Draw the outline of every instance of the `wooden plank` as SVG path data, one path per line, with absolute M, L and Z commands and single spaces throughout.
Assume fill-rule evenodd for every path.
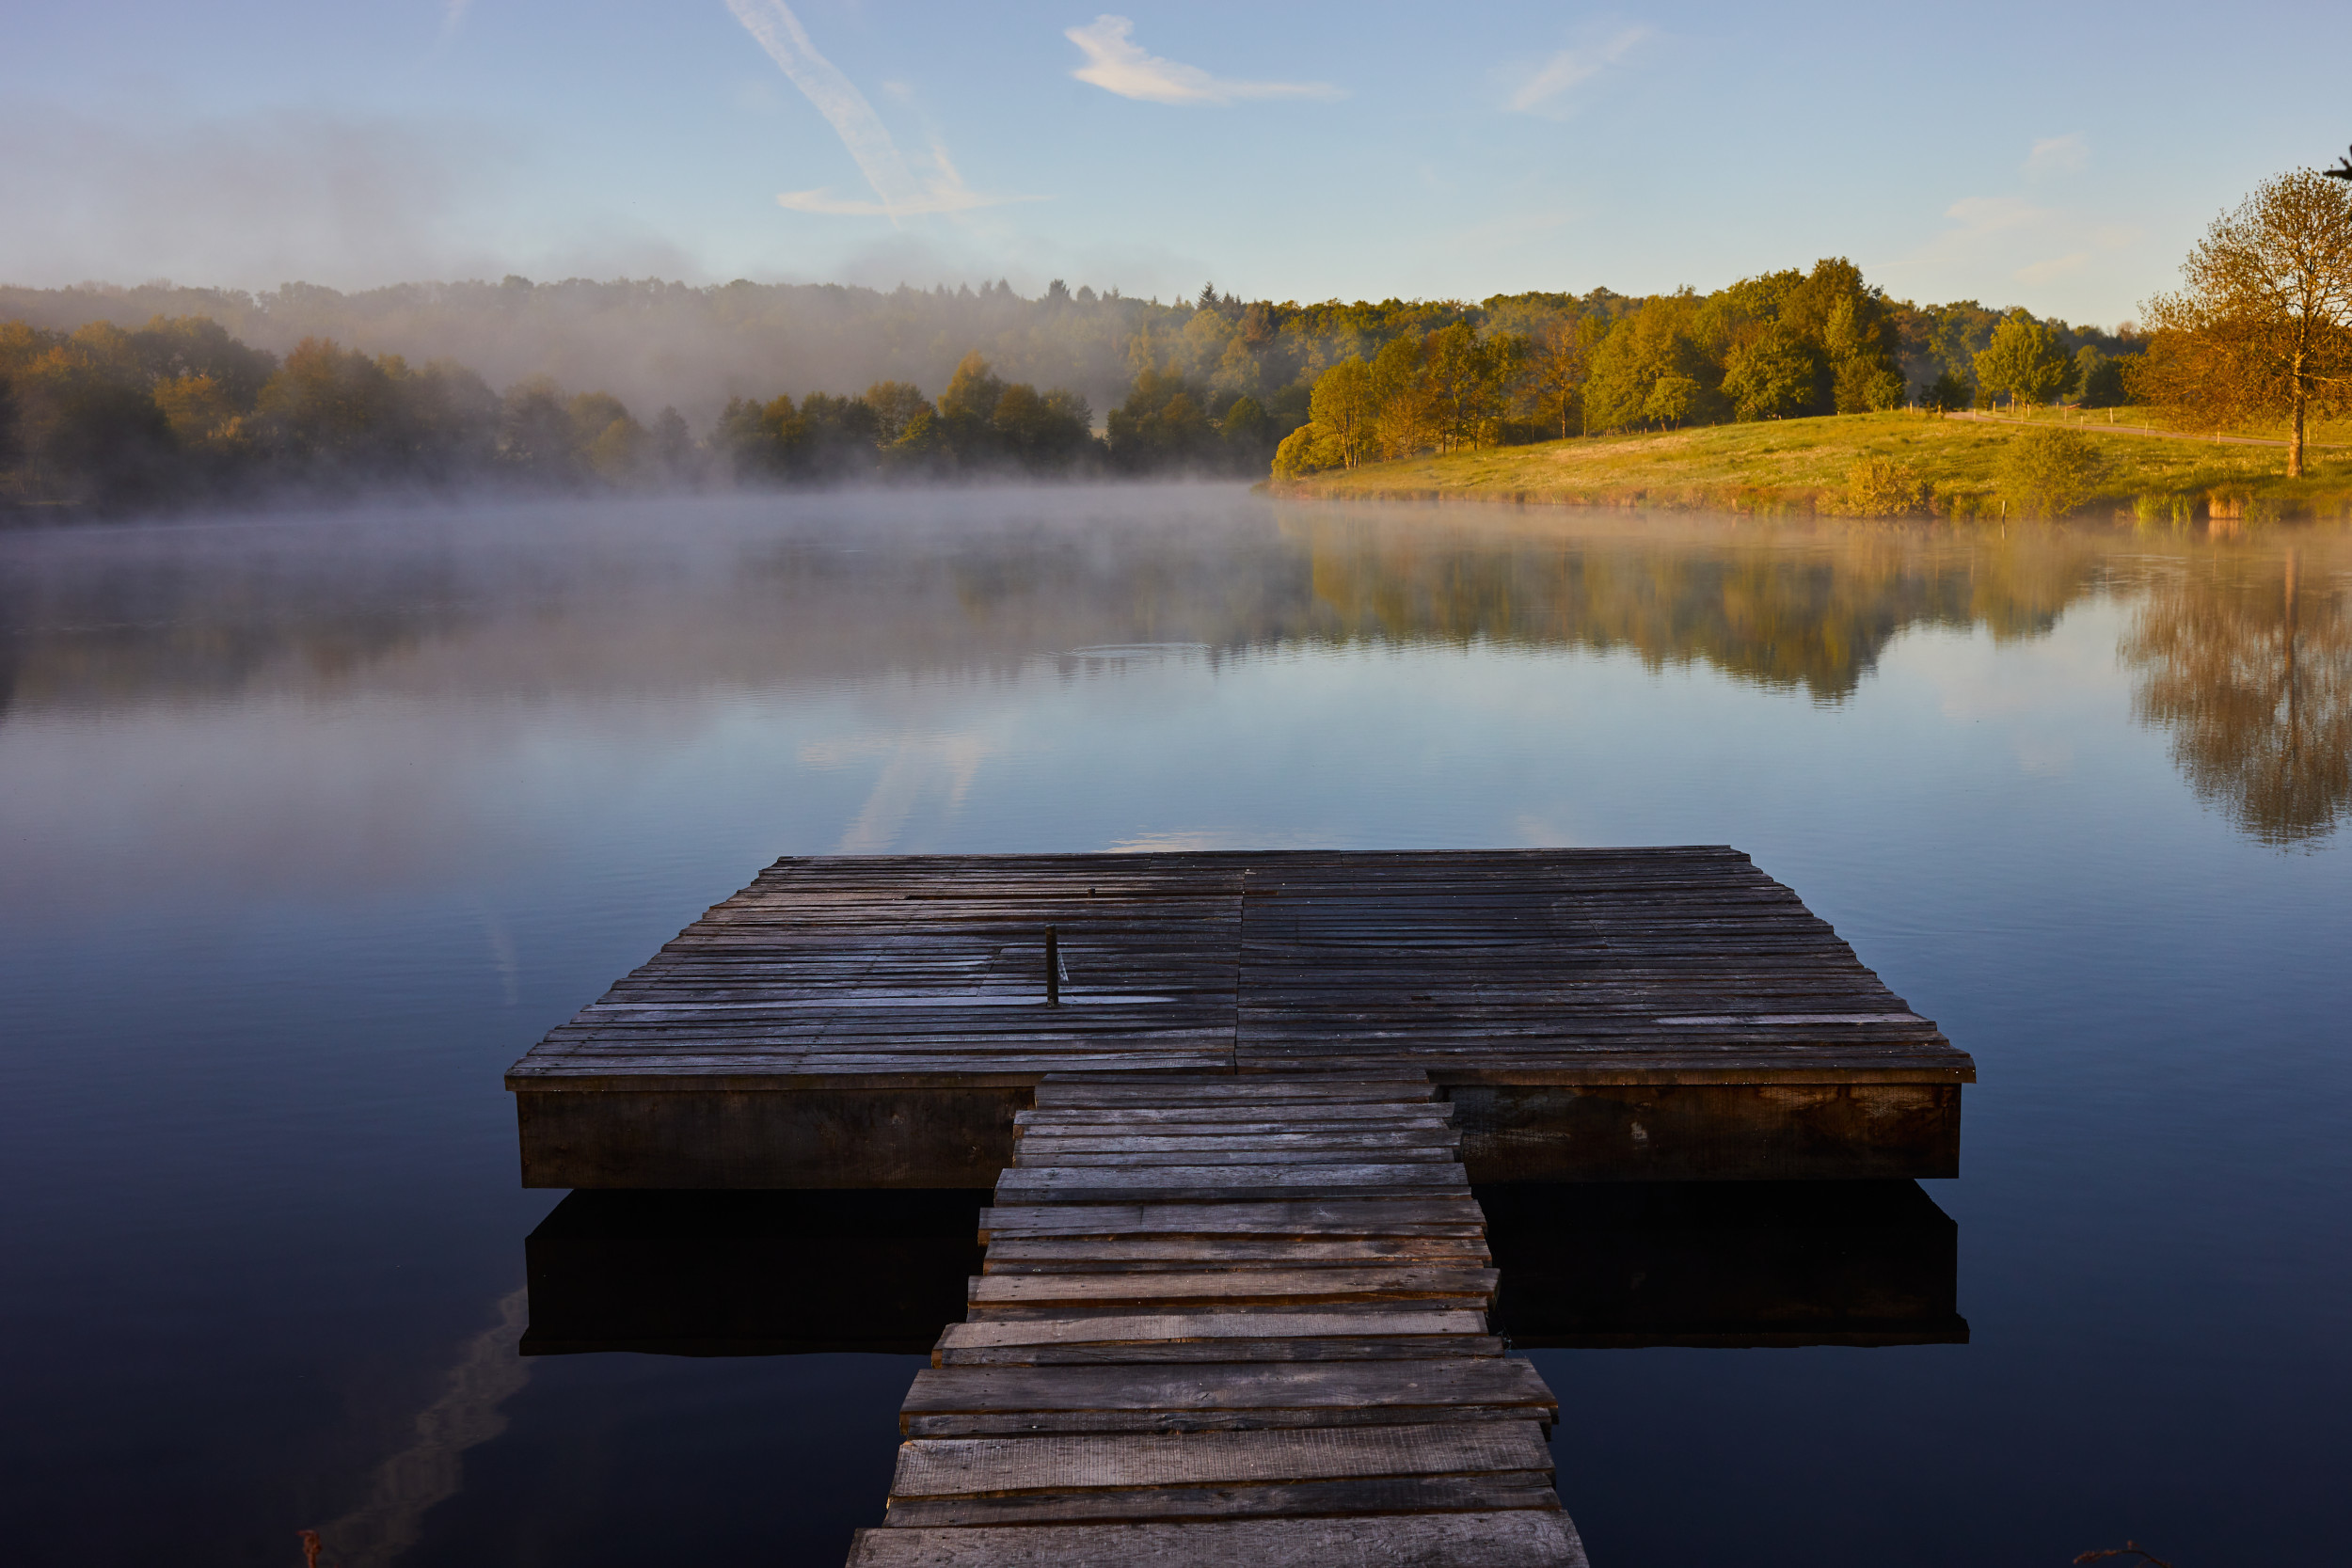
M 1587 1568 L 1582 1546 L 1565 1514 L 1537 1509 L 1337 1518 L 1199 1521 L 1180 1524 L 1014 1525 L 988 1528 L 883 1528 L 860 1530 L 854 1538 L 847 1568 L 1323 1568 L 1339 1563 L 1381 1568 Z
M 1468 1195 L 1463 1166 L 1447 1161 L 1383 1164 L 1168 1165 L 1134 1168 L 1009 1167 L 996 1185 L 997 1203 L 1104 1202 L 1276 1199 L 1303 1192 L 1337 1197 L 1373 1193 Z
M 1178 1166 L 1291 1165 L 1301 1160 L 1344 1161 L 1352 1164 L 1457 1163 L 1459 1136 L 1449 1137 L 1444 1145 L 1361 1148 L 1350 1140 L 1305 1140 L 1289 1145 L 1263 1146 L 1260 1140 L 1238 1140 L 1229 1144 L 1188 1139 L 1175 1148 L 1138 1147 L 1120 1149 L 1071 1149 L 1053 1140 L 1016 1144 L 1014 1165 L 1023 1169 L 1136 1169 Z M 1148 1144 L 1151 1140 L 1128 1140 L 1132 1143 Z
M 1056 1130 L 1085 1131 L 1113 1125 L 1136 1131 L 1152 1129 L 1172 1132 L 1201 1128 L 1244 1134 L 1254 1132 L 1323 1131 L 1357 1126 L 1376 1130 L 1406 1131 L 1445 1127 L 1451 1120 L 1451 1107 L 1441 1102 L 1395 1105 L 1344 1102 L 1285 1107 L 1279 1118 L 1269 1118 L 1264 1112 L 1245 1107 L 1185 1107 L 1136 1106 L 1115 1109 L 1038 1109 L 1023 1111 L 1015 1117 L 1017 1126 L 1031 1133 Z
M 1089 1342 L 966 1348 L 934 1345 L 930 1358 L 933 1366 L 1101 1366 L 1147 1364 L 1340 1361 L 1360 1362 L 1463 1357 L 1500 1357 L 1505 1351 L 1501 1338 L 1473 1332 L 1433 1335 L 1334 1334 L 1310 1336 Z M 1248 1322 L 1262 1314 L 1230 1312 L 1218 1314 Z M 1331 1313 L 1318 1315 L 1382 1317 L 1386 1313 Z M 1268 1311 L 1261 1316 L 1278 1319 L 1291 1314 Z M 1084 1321 L 1057 1317 L 1039 1321 L 1060 1322 Z M 1917 1342 L 1918 1336 L 1888 1342 Z M 1018 1320 L 995 1319 L 990 1324 Z
M 1560 1505 L 1548 1470 L 1454 1476 L 1414 1476 L 1258 1483 L 1215 1483 L 1022 1493 L 1012 1495 L 890 1498 L 883 1520 L 890 1527 L 983 1527 L 1038 1523 L 1072 1524 L 1106 1521 L 1201 1521 L 1272 1516 L 1378 1516 L 1497 1510 L 1559 1511 Z
M 938 1340 L 942 1349 L 979 1350 L 1044 1345 L 1186 1342 L 1336 1336 L 1438 1337 L 1485 1335 L 1485 1314 L 1467 1309 L 1413 1307 L 1369 1315 L 1313 1311 L 1251 1316 L 1210 1311 L 968 1323 L 949 1325 Z
M 1038 1206 L 1000 1201 L 978 1214 L 981 1242 L 1002 1237 L 1260 1236 L 1326 1239 L 1379 1236 L 1482 1236 L 1485 1223 L 1477 1205 L 1467 1195 L 1436 1197 L 1408 1194 L 1380 1197 L 1336 1199 L 1302 1195 L 1288 1201 L 1171 1202 Z
M 1444 1149 L 1458 1146 L 1461 1132 L 1449 1124 L 1434 1124 L 1424 1129 L 1343 1128 L 1330 1131 L 1231 1132 L 1216 1127 L 1175 1132 L 1164 1131 L 1123 1132 L 1110 1127 L 1093 1131 L 1029 1128 L 1020 1131 L 1017 1148 L 1025 1154 L 1042 1157 L 1087 1154 L 1180 1153 L 1190 1151 L 1336 1152 L 1382 1149 Z
M 1072 1271 L 1112 1272 L 1133 1269 L 1272 1267 L 1291 1268 L 1396 1263 L 1488 1263 L 1491 1258 L 1485 1241 L 1470 1237 L 1361 1237 L 1301 1239 L 1295 1237 L 1222 1236 L 1120 1237 L 1111 1239 L 1002 1238 L 989 1246 L 984 1273 Z
M 946 1367 L 919 1370 L 901 1410 L 901 1429 L 909 1436 L 1009 1435 L 1060 1432 L 1200 1432 L 1535 1418 L 1549 1424 L 1558 1405 L 1540 1377 L 1526 1361 L 1504 1357 L 1410 1361 L 1094 1367 Z
M 1136 1273 L 983 1274 L 971 1279 L 967 1299 L 975 1308 L 1057 1305 L 1110 1307 L 1194 1304 L 1306 1303 L 1349 1300 L 1408 1301 L 1456 1299 L 1491 1303 L 1499 1275 L 1491 1268 L 1398 1266 L 1231 1270 L 1195 1273 Z
M 1502 1472 L 1551 1471 L 1549 1451 L 1537 1422 L 1519 1420 L 1482 1424 L 1405 1425 L 1379 1428 L 1193 1434 L 1182 1436 L 1114 1435 L 918 1440 L 902 1444 L 891 1490 L 893 1497 L 964 1496 L 1024 1491 L 1120 1488 Z

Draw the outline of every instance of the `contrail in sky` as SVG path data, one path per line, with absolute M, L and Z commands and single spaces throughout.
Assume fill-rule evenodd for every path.
M 780 0 L 727 0 L 728 8 L 834 129 L 879 198 L 875 203 L 836 198 L 822 190 L 783 193 L 776 199 L 789 209 L 841 214 L 898 216 L 974 209 L 1021 198 L 993 198 L 968 191 L 942 157 L 942 177 L 918 182 L 868 101 L 832 62 L 817 51 L 794 13 Z

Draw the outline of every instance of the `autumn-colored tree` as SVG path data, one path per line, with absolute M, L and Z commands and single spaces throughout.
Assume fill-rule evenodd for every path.
M 1371 369 L 1361 357 L 1350 357 L 1326 371 L 1313 387 L 1311 405 L 1312 426 L 1335 446 L 1342 467 L 1354 467 L 1362 460 L 1378 412 Z
M 2289 422 L 2288 474 L 2303 475 L 2308 418 L 2352 404 L 2352 188 L 2312 171 L 2295 171 L 2265 182 L 2234 211 L 2217 219 L 2183 266 L 2184 287 L 2144 306 L 2144 325 L 2153 332 L 2148 351 L 2128 374 L 2134 393 L 2144 400 L 2221 424 L 2241 419 L 2285 417 Z
M 935 412 L 914 384 L 886 379 L 868 387 L 862 399 L 874 412 L 877 425 L 876 437 L 878 444 L 886 447 L 899 439 L 917 414 Z
M 1534 398 L 1538 417 L 1557 420 L 1563 440 L 1570 436 L 1573 419 L 1582 410 L 1581 389 L 1589 370 L 1592 352 L 1607 330 L 1607 323 L 1597 315 L 1573 319 L 1556 316 L 1546 321 L 1540 334 L 1532 339 L 1528 356 L 1529 383 Z
M 978 353 L 968 354 L 959 364 L 938 404 L 938 412 L 952 419 L 960 417 L 984 422 L 992 419 L 1006 385 Z

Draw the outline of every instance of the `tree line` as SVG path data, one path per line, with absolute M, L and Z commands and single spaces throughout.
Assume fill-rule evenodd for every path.
M 413 365 L 398 354 L 368 355 L 324 339 L 305 339 L 282 358 L 242 342 L 208 318 L 157 318 L 132 331 L 102 321 L 64 333 L 0 322 L 0 501 L 117 510 L 237 500 L 274 491 L 326 497 L 394 487 L 444 492 L 486 484 L 542 490 L 665 489 L 890 478 L 1263 472 L 1273 449 L 1270 420 L 1251 399 L 1216 399 L 1176 370 L 1146 367 L 1100 436 L 1082 394 L 1005 380 L 977 352 L 963 356 L 935 403 L 912 382 L 880 381 L 860 393 L 730 399 L 700 434 L 674 406 L 642 423 L 620 399 L 603 390 L 569 393 L 547 375 L 529 376 L 501 392 L 453 358 Z
M 2140 341 L 1965 302 L 1925 308 L 1888 298 L 1842 259 L 1744 280 L 1709 294 L 1521 293 L 1466 301 L 1250 302 L 1206 285 L 1193 298 L 1164 303 L 1055 284 L 1029 301 L 1001 282 L 975 291 L 617 283 L 409 285 L 356 296 L 294 284 L 264 296 L 172 289 L 0 291 L 0 309 L 23 309 L 0 333 L 0 495 L 119 506 L 240 496 L 276 484 L 330 491 L 386 484 L 690 485 L 983 474 L 1295 473 L 1384 455 L 1732 419 L 1783 418 L 1920 402 L 1941 406 L 2074 394 L 2094 404 L 2122 397 L 2118 367 Z M 647 363 L 691 368 L 707 348 L 711 379 L 640 421 Z M 821 377 L 824 365 L 928 366 L 860 382 Z M 201 307 L 129 325 L 112 319 L 138 303 Z M 276 350 L 232 332 L 232 321 L 276 341 L 295 324 L 323 327 Z M 403 351 L 448 341 L 458 327 L 474 334 L 467 354 Z M 484 364 L 531 367 L 494 392 Z M 755 366 L 717 322 L 770 356 Z M 611 372 L 574 394 L 582 365 Z
M 1386 458 L 1590 434 L 1881 410 L 1912 404 L 1947 409 L 2074 396 L 2096 407 L 2124 401 L 2123 366 L 2143 345 L 2130 325 L 2112 333 L 2038 318 L 2022 309 L 1998 313 L 1971 301 L 1926 308 L 1889 298 L 1842 257 L 1745 279 L 1704 296 L 1689 289 L 1635 300 L 1600 291 L 1587 296 L 1526 294 L 1488 301 L 1482 321 L 1464 317 L 1422 332 L 1406 331 L 1325 368 L 1310 388 L 1308 422 L 1286 436 L 1273 463 L 1278 479 Z

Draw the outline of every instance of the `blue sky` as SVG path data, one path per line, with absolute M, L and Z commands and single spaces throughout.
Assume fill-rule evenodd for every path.
M 2021 304 L 2076 321 L 2115 322 L 2167 284 L 2203 224 L 2271 172 L 2328 162 L 2352 137 L 2341 14 L 2309 6 L 1664 6 L 1216 4 L 922 5 L 888 0 L 720 0 L 557 5 L 530 0 L 117 2 L 13 8 L 0 31 L 0 282 L 145 281 L 264 287 L 295 278 L 350 288 L 415 277 L 577 275 L 933 284 L 1006 277 L 1026 294 L 1054 277 L 1165 297 L 1211 280 L 1248 297 L 1478 296 L 1524 289 L 1711 287 L 1763 269 L 1844 253 L 1898 296 Z

